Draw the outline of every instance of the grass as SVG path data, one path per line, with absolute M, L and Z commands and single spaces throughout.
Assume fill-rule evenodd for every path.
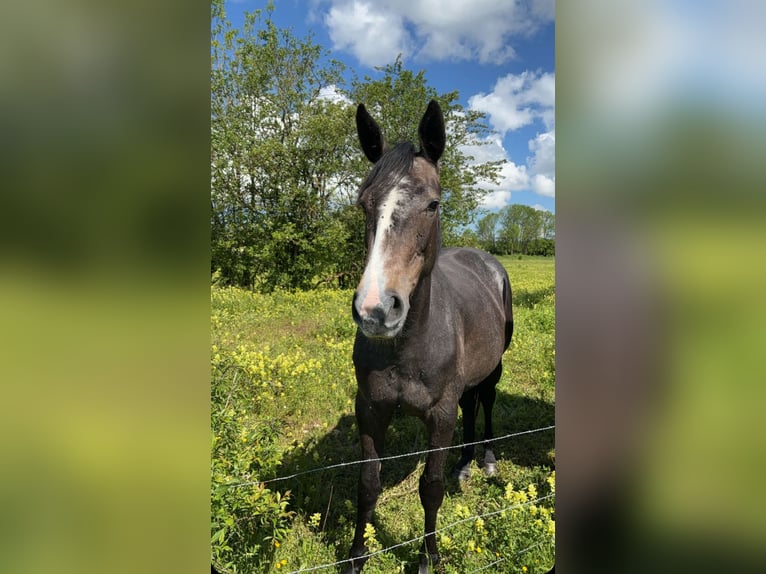
M 237 289 L 211 288 L 211 329 L 212 557 L 219 570 L 231 572 L 285 572 L 346 559 L 353 532 L 358 466 L 351 466 L 308 474 L 290 480 L 236 487 L 230 485 L 276 478 L 357 459 L 361 456 L 352 404 L 356 387 L 350 355 L 355 331 L 350 312 L 351 291 L 330 290 L 262 295 Z M 438 528 L 462 521 L 439 534 L 442 572 L 467 573 L 497 561 L 491 572 L 546 572 L 552 564 L 555 529 L 552 497 L 533 505 L 529 501 L 552 493 L 555 456 L 552 430 L 504 440 L 494 448 L 499 460 L 497 476 L 487 479 L 477 466 L 465 485 L 448 478 L 445 500 L 439 514 Z M 495 436 L 554 425 L 554 259 L 499 258 L 509 271 L 514 293 L 515 335 L 506 356 L 495 409 Z M 368 540 L 371 549 L 387 547 L 421 536 L 423 517 L 416 486 L 424 463 L 423 455 L 385 461 L 382 472 L 383 489 Z M 426 439 L 422 422 L 412 417 L 396 416 L 387 434 L 386 454 L 406 453 L 425 449 Z M 408 572 L 416 570 L 418 542 L 370 558 L 364 570 L 371 573 Z M 457 448 L 448 457 L 448 468 L 458 460 Z M 495 513 L 479 521 L 465 519 L 485 513 Z M 460 423 L 453 444 L 462 442 Z M 516 504 L 527 504 L 515 510 L 500 511 Z

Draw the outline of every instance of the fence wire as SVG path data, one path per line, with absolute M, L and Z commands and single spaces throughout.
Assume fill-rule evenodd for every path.
M 358 460 L 330 465 L 302 471 L 289 475 L 270 479 L 249 481 L 245 482 L 222 484 L 221 487 L 237 488 L 259 484 L 267 484 L 292 479 L 301 476 L 318 472 L 366 463 L 373 462 L 380 462 L 441 451 L 454 449 L 483 444 L 488 442 L 493 443 L 518 436 L 540 432 L 556 428 L 554 424 L 549 426 L 530 430 L 517 432 L 494 438 L 489 441 L 483 440 L 460 444 L 423 450 L 419 451 L 376 458 Z
M 287 574 L 296 574 L 315 571 L 334 567 L 349 563 L 360 558 L 370 558 L 410 544 L 422 540 L 424 536 L 422 535 L 417 537 L 391 546 L 353 559 L 350 558 L 331 563 L 301 569 L 290 572 Z M 434 531 L 434 535 L 441 533 L 460 524 L 476 520 L 494 516 L 519 508 L 539 502 L 554 497 L 553 493 L 530 501 L 506 507 L 502 509 L 479 515 L 473 516 L 456 521 Z M 520 552 L 521 553 L 525 552 L 534 547 L 534 545 Z
M 486 570 L 503 562 L 509 559 L 505 557 L 501 557 L 501 558 L 479 568 L 471 571 L 466 574 L 474 574 Z M 513 554 L 514 557 L 518 557 L 532 549 L 538 547 L 542 545 L 544 541 L 541 541 L 537 543 L 529 546 Z

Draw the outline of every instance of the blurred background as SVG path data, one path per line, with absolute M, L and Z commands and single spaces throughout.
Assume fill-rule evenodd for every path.
M 11 1 L 0 7 L 0 163 L 2 199 L 0 233 L 0 296 L 2 364 L 0 410 L 0 517 L 0 572 L 200 572 L 209 562 L 209 7 L 204 3 Z
M 561 572 L 697 572 L 762 570 L 766 562 L 766 500 L 760 491 L 766 459 L 766 438 L 760 419 L 766 373 L 760 356 L 766 342 L 765 262 L 766 152 L 766 70 L 761 57 L 766 47 L 764 3 L 745 1 L 726 2 L 582 1 L 557 4 L 557 244 L 557 521 L 557 564 Z
M 766 341 L 765 189 L 766 125 L 766 6 L 758 1 L 593 1 L 562 2 L 557 8 L 557 515 L 557 558 L 560 572 L 758 571 L 766 564 L 766 501 L 760 490 L 766 454 L 766 435 L 761 421 L 766 375 L 761 357 Z M 5 572 L 206 571 L 209 560 L 209 8 L 182 3 L 11 2 L 0 8 L 0 149 L 1 182 L 0 305 L 2 312 L 1 508 L 0 569 Z

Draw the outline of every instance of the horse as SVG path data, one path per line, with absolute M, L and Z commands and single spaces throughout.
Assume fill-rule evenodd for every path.
M 446 139 L 444 117 L 438 102 L 431 100 L 418 126 L 419 150 L 407 142 L 390 147 L 363 103 L 357 106 L 356 123 L 361 149 L 373 166 L 359 188 L 357 203 L 365 212 L 367 253 L 363 274 L 353 296 L 352 313 L 357 329 L 352 356 L 357 384 L 355 411 L 363 457 L 359 481 L 355 532 L 346 573 L 359 573 L 368 557 L 364 537 L 365 525 L 372 522 L 372 515 L 381 490 L 379 458 L 383 456 L 385 432 L 397 408 L 424 421 L 427 430 L 429 451 L 418 487 L 425 516 L 424 540 L 419 553 L 419 574 L 425 574 L 440 560 L 435 535 L 437 514 L 443 500 L 446 449 L 450 444 L 457 422 L 458 404 L 463 411 L 463 442 L 474 442 L 475 422 L 480 403 L 485 416 L 484 471 L 489 475 L 496 473 L 496 460 L 491 448 L 493 406 L 502 369 L 502 355 L 509 345 L 513 330 L 511 286 L 505 269 L 493 256 L 473 248 L 441 248 L 440 213 L 441 193 L 438 162 L 444 150 Z M 454 472 L 461 481 L 468 478 L 475 447 L 464 446 Z

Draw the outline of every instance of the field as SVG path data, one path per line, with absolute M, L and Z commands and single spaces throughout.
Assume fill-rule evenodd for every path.
M 233 288 L 212 288 L 211 295 L 211 511 L 212 561 L 222 573 L 291 572 L 346 559 L 353 533 L 358 465 L 323 468 L 361 458 L 352 404 L 356 389 L 351 356 L 355 328 L 350 311 L 352 291 L 330 290 L 262 295 Z M 437 520 L 442 572 L 460 574 L 477 571 L 543 573 L 552 566 L 555 540 L 554 499 L 555 455 L 553 430 L 543 430 L 499 440 L 494 449 L 498 459 L 498 475 L 487 479 L 476 465 L 470 479 L 463 484 L 448 476 L 445 499 Z M 554 260 L 549 258 L 507 258 L 500 258 L 509 273 L 513 289 L 515 329 L 512 343 L 505 355 L 495 412 L 496 437 L 554 425 Z M 382 549 L 422 536 L 423 514 L 417 491 L 425 456 L 420 454 L 383 462 L 383 489 L 368 539 L 370 551 Z M 426 448 L 423 424 L 417 418 L 397 416 L 388 431 L 385 456 L 412 453 Z M 419 540 L 370 557 L 364 573 L 416 572 Z M 459 449 L 450 450 L 447 472 L 459 457 Z M 460 422 L 452 444 L 463 442 Z M 308 471 L 291 479 L 272 481 Z M 336 572 L 337 567 L 318 571 Z

